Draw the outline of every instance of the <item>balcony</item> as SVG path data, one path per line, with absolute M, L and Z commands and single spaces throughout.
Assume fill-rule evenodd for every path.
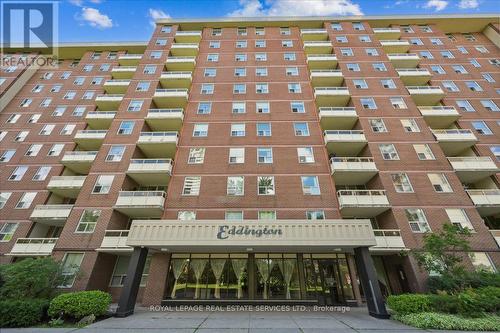
M 202 32 L 200 31 L 177 31 L 175 35 L 175 41 L 181 43 L 199 43 L 202 37 Z
M 476 207 L 480 215 L 484 217 L 487 216 L 492 216 L 500 214 L 500 189 L 471 189 L 466 191 Z
M 168 185 L 170 179 L 172 168 L 172 159 L 131 159 L 128 169 L 126 172 L 127 175 L 139 184 L 144 186 L 155 185 Z
M 416 68 L 418 65 L 420 61 L 418 54 L 410 53 L 394 53 L 392 54 L 388 54 L 387 56 L 388 58 L 392 63 L 395 68 Z
M 367 141 L 363 131 L 359 130 L 325 130 L 324 133 L 324 139 L 327 149 L 329 153 L 334 154 L 338 156 L 355 156 L 359 154 L 363 148 L 367 145 Z
M 188 89 L 156 89 L 154 94 L 153 99 L 156 105 L 161 108 L 183 108 L 187 104 L 188 96 Z
M 378 170 L 374 162 L 372 157 L 333 157 L 330 161 L 332 176 L 336 185 L 364 185 L 378 173 Z
M 491 235 L 492 235 L 497 243 L 497 244 L 500 248 L 500 230 L 490 230 Z
M 370 247 L 370 251 L 378 253 L 399 253 L 407 249 L 405 245 L 399 229 L 374 229 L 375 238 L 377 243 L 374 247 Z
M 314 89 L 314 94 L 316 101 L 317 106 L 321 107 L 342 106 L 346 106 L 350 99 L 350 93 L 347 87 L 318 87 Z
M 48 256 L 52 254 L 53 249 L 58 239 L 59 238 L 18 238 L 11 251 L 7 255 L 11 256 L 24 257 Z
M 112 68 L 111 73 L 113 79 L 131 79 L 135 73 L 137 68 L 136 66 L 117 66 Z
M 173 158 L 177 147 L 178 137 L 178 133 L 173 131 L 168 132 L 141 132 L 141 133 L 137 142 L 137 145 L 145 155 L 146 157 L 151 158 Z
M 337 66 L 337 59 L 336 55 L 332 54 L 310 54 L 308 55 L 307 56 L 307 64 L 310 70 L 317 69 L 327 69 L 336 68 Z
M 452 106 L 420 106 L 419 109 L 424 119 L 429 126 L 429 127 L 438 129 L 447 128 L 449 127 L 459 119 L 460 115 L 458 111 Z
M 438 86 L 407 86 L 407 90 L 417 106 L 425 106 L 434 105 L 440 102 L 445 95 L 444 91 Z
M 113 208 L 118 211 L 132 218 L 137 218 L 141 217 L 148 218 L 157 218 L 162 216 L 164 209 L 164 204 L 166 195 L 164 191 L 120 191 L 116 202 Z
M 184 118 L 183 109 L 176 108 L 178 109 L 149 109 L 147 115 L 145 119 L 149 127 L 154 131 L 165 131 L 180 130 Z
M 341 190 L 337 192 L 340 207 L 340 211 L 343 217 L 354 217 L 352 216 L 368 218 L 374 217 L 391 208 L 384 190 Z
M 108 131 L 104 130 L 79 130 L 75 135 L 74 140 L 79 146 L 85 150 L 95 151 L 99 150 L 106 135 Z
M 46 188 L 51 192 L 59 196 L 63 197 L 72 198 L 76 199 L 81 189 L 86 178 L 86 176 L 53 176 L 50 180 Z
M 352 129 L 352 128 L 358 120 L 358 116 L 355 107 L 319 107 L 319 114 L 320 122 L 322 129 L 327 130 L 348 129 Z
M 410 47 L 410 43 L 406 40 L 380 40 L 383 50 L 387 53 L 407 53 Z
M 344 79 L 343 75 L 341 70 L 331 69 L 326 69 L 322 70 L 311 70 L 310 76 L 311 82 L 313 87 L 322 86 L 339 86 L 343 83 Z
M 170 53 L 174 56 L 195 56 L 198 54 L 199 50 L 199 44 L 197 43 L 173 43 L 170 49 Z
M 419 86 L 426 85 L 429 81 L 433 75 L 426 69 L 417 69 L 401 68 L 396 70 L 399 76 L 403 83 L 407 86 Z
M 468 148 L 472 147 L 478 140 L 471 130 L 467 129 L 437 129 L 431 131 L 440 145 L 446 156 L 456 156 Z
M 101 130 L 105 129 L 109 129 L 110 126 L 112 122 L 115 117 L 116 113 L 115 111 L 91 111 L 86 114 L 85 119 L 88 125 L 93 129 Z
M 72 171 L 79 174 L 88 174 L 89 171 L 94 161 L 98 151 L 66 151 L 61 161 L 63 165 Z
M 331 54 L 333 49 L 332 45 L 330 41 L 306 41 L 302 44 L 304 45 L 303 47 L 306 54 Z
M 129 86 L 131 81 L 129 80 L 124 79 L 122 80 L 108 80 L 104 82 L 103 87 L 107 95 L 108 94 L 125 94 Z
M 191 86 L 192 78 L 192 72 L 188 71 L 174 71 L 170 72 L 163 72 L 160 77 L 160 83 L 163 88 L 188 88 Z
M 122 94 L 101 94 L 103 95 L 98 95 L 95 100 L 96 105 L 100 111 L 112 111 L 117 110 L 119 106 L 123 99 L 124 95 Z
M 400 38 L 401 34 L 401 30 L 398 28 L 373 28 L 373 31 L 376 37 L 380 40 L 397 40 Z
M 328 40 L 328 34 L 326 29 L 301 29 L 300 31 L 302 39 L 302 40 L 307 41 L 324 41 Z
M 49 204 L 45 205 L 37 205 L 33 210 L 30 219 L 35 222 L 53 226 L 63 226 L 72 211 L 73 205 L 60 204 Z
M 474 183 L 485 178 L 489 177 L 494 175 L 500 171 L 496 164 L 490 157 L 476 156 L 467 156 L 465 157 L 448 157 L 449 162 L 455 171 L 462 183 Z
M 165 64 L 168 71 L 193 71 L 195 67 L 196 63 L 195 57 L 168 57 L 166 60 Z
M 144 56 L 141 54 L 125 54 L 118 56 L 118 62 L 120 66 L 137 66 L 142 58 Z
M 100 247 L 95 250 L 101 252 L 113 254 L 119 254 L 123 253 L 132 252 L 132 247 L 127 246 L 126 243 L 129 231 L 130 230 L 106 230 L 103 240 Z

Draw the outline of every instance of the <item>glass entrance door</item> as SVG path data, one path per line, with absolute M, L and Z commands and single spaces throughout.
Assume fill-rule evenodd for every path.
M 326 259 L 324 260 L 318 260 L 319 266 L 319 276 L 321 280 L 322 286 L 323 295 L 319 298 L 320 303 L 327 305 L 336 305 L 345 303 L 345 298 L 343 292 L 342 280 L 339 273 L 339 268 L 337 260 L 331 259 Z

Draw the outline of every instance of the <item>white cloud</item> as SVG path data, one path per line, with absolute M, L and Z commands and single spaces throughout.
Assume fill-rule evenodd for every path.
M 436 11 L 440 11 L 446 8 L 448 4 L 448 1 L 442 0 L 430 0 L 422 7 L 431 9 L 432 8 Z
M 363 14 L 358 4 L 354 4 L 351 0 L 303 0 L 299 1 L 295 0 L 265 0 L 265 6 L 260 0 L 239 0 L 240 8 L 227 14 L 227 16 L 238 17 L 269 16 L 310 16 L 343 15 L 363 15 Z
M 458 5 L 459 8 L 464 9 L 473 9 L 478 7 L 479 5 L 479 4 L 478 0 L 461 0 L 459 4 Z
M 148 12 L 148 16 L 151 18 L 150 23 L 154 28 L 155 26 L 155 21 L 159 19 L 166 18 L 170 18 L 170 15 L 169 15 L 162 10 L 158 9 L 149 8 Z
M 87 22 L 90 26 L 95 27 L 100 29 L 104 29 L 113 27 L 113 23 L 111 19 L 106 15 L 101 13 L 98 9 L 87 7 L 83 7 L 81 14 L 80 19 Z
M 77 6 L 81 7 L 83 4 L 83 0 L 69 0 L 70 3 L 76 6 Z

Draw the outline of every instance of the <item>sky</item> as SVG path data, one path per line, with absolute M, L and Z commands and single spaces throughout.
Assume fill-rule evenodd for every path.
M 199 18 L 273 16 L 310 16 L 363 15 L 434 14 L 499 13 L 498 7 L 500 0 L 59 0 L 59 42 L 109 41 L 145 41 L 149 39 L 152 33 L 155 19 L 166 17 L 175 18 Z

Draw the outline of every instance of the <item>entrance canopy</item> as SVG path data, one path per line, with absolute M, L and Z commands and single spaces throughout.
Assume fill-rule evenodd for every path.
M 274 252 L 329 252 L 376 245 L 374 233 L 369 220 L 341 220 L 272 220 L 268 221 L 258 220 L 229 221 L 225 220 L 198 220 L 190 221 L 168 220 L 134 220 L 131 225 L 126 244 L 132 247 L 146 247 L 171 252 L 195 251 L 212 252 L 257 252 L 261 251 Z

